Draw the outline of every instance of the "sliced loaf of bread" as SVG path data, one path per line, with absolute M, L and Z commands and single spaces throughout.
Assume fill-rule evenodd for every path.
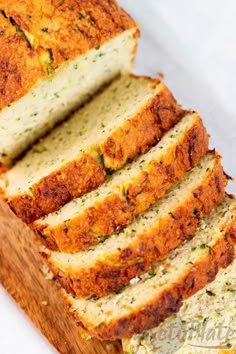
M 150 268 L 153 261 L 164 259 L 168 253 L 179 245 L 195 231 L 202 215 L 208 214 L 223 197 L 226 180 L 222 169 L 219 155 L 213 152 L 206 155 L 200 160 L 199 164 L 186 174 L 181 183 L 174 185 L 166 195 L 162 198 L 148 211 L 140 215 L 126 228 L 119 235 L 113 235 L 104 241 L 85 250 L 74 254 L 52 251 L 45 252 L 45 256 L 50 267 L 64 288 L 69 292 L 79 297 L 92 295 L 103 296 L 113 291 L 117 291 L 126 285 L 133 277 L 141 275 Z
M 106 170 L 115 170 L 121 167 L 130 159 L 145 151 L 148 147 L 152 145 L 181 118 L 183 112 L 165 85 L 158 80 L 130 75 L 126 75 L 116 80 L 105 90 L 76 113 L 67 121 L 38 143 L 12 168 L 4 176 L 6 186 L 5 191 L 6 199 L 13 210 L 20 218 L 29 223 L 42 216 L 58 209 L 73 198 L 85 194 L 104 182 Z
M 199 115 L 195 113 L 187 113 L 182 120 L 166 133 L 159 143 L 135 161 L 126 165 L 122 170 L 117 172 L 101 186 L 95 190 L 66 204 L 62 209 L 34 222 L 32 226 L 47 248 L 74 253 L 95 243 L 100 242 L 103 237 L 118 231 L 123 227 L 131 222 L 134 216 L 146 210 L 153 203 L 162 196 L 175 180 L 182 178 L 186 171 L 196 164 L 207 151 L 208 147 L 208 135 Z
M 117 4 L 115 0 L 91 1 L 82 1 L 70 0 L 69 2 L 44 0 L 39 2 L 35 1 L 10 1 L 0 0 L 0 60 L 1 64 L 0 79 L 0 167 L 11 165 L 14 160 L 37 139 L 43 135 L 72 111 L 76 109 L 100 88 L 122 72 L 127 72 L 131 70 L 137 44 L 138 26 Z
M 173 315 L 167 319 L 157 327 L 148 331 L 135 335 L 130 339 L 124 339 L 122 343 L 125 354 L 208 354 L 213 353 L 217 354 L 230 353 L 236 353 L 236 260 L 228 268 L 220 270 L 215 281 L 208 285 L 190 298 L 184 301 L 183 305 L 177 315 Z
M 92 335 L 102 340 L 111 340 L 121 338 L 128 338 L 135 334 L 153 328 L 158 325 L 168 317 L 179 310 L 182 305 L 184 299 L 188 298 L 204 287 L 208 283 L 214 280 L 220 268 L 224 268 L 231 264 L 234 258 L 236 235 L 236 201 L 226 196 L 225 198 L 210 215 L 202 220 L 197 231 L 192 239 L 171 252 L 165 261 L 154 264 L 151 271 L 141 277 L 133 279 L 130 284 L 118 293 L 113 293 L 105 297 L 99 298 L 93 296 L 86 299 L 80 299 L 64 293 L 71 314 L 78 323 L 83 325 Z

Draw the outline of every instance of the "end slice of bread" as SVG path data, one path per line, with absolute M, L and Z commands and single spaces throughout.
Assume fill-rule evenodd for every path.
M 128 164 L 122 170 L 117 172 L 101 186 L 95 190 L 66 204 L 62 209 L 34 222 L 32 227 L 47 248 L 74 253 L 101 241 L 104 237 L 116 232 L 131 222 L 134 216 L 148 209 L 151 204 L 161 197 L 174 181 L 182 178 L 186 171 L 196 164 L 207 151 L 208 147 L 208 135 L 200 117 L 197 113 L 188 113 L 178 123 L 165 134 L 159 143 L 135 161 Z
M 236 353 L 236 310 L 235 306 L 236 298 L 236 260 L 228 268 L 220 270 L 215 280 L 190 298 L 184 301 L 183 305 L 177 315 L 173 315 L 162 323 L 157 327 L 148 331 L 135 335 L 129 339 L 124 339 L 122 342 L 125 354 L 203 354 L 212 352 L 220 354 L 225 353 Z
M 102 298 L 92 297 L 85 299 L 80 299 L 65 293 L 65 298 L 69 306 L 71 314 L 78 323 L 83 325 L 92 335 L 102 340 L 111 340 L 121 338 L 128 338 L 135 334 L 153 328 L 158 325 L 171 315 L 178 312 L 183 303 L 182 299 L 187 299 L 215 279 L 216 275 L 220 269 L 228 266 L 232 263 L 235 253 L 236 229 L 236 201 L 226 196 L 225 198 L 210 215 L 202 220 L 196 233 L 192 239 L 171 252 L 166 260 L 155 264 L 150 272 L 138 278 L 132 280 L 128 286 L 118 293 L 114 293 Z
M 183 111 L 177 104 L 172 95 L 165 85 L 158 80 L 147 78 L 126 75 L 118 79 L 83 108 L 76 113 L 67 121 L 33 147 L 4 177 L 8 181 L 5 190 L 6 199 L 13 210 L 20 218 L 29 223 L 44 215 L 57 210 L 73 198 L 80 196 L 94 189 L 104 181 L 106 170 L 115 170 L 123 166 L 126 162 L 143 152 L 161 138 L 165 131 L 169 130 L 183 116 Z
M 102 242 L 83 251 L 73 254 L 51 251 L 45 252 L 45 256 L 52 270 L 64 288 L 69 292 L 79 297 L 92 295 L 103 296 L 113 291 L 117 291 L 127 284 L 133 277 L 141 275 L 150 268 L 153 261 L 162 260 L 175 248 L 190 236 L 196 229 L 202 215 L 208 214 L 223 197 L 226 181 L 220 161 L 220 156 L 213 152 L 207 154 L 200 160 L 199 164 L 186 174 L 182 181 L 173 186 L 168 193 L 146 212 L 137 217 L 134 222 L 117 235 L 113 235 Z

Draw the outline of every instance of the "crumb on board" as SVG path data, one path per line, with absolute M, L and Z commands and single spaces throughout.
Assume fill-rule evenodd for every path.
M 165 76 L 163 72 L 158 72 L 157 75 L 159 78 L 163 79 Z
M 88 341 L 92 339 L 92 337 L 85 329 L 80 326 L 79 325 L 78 330 L 79 331 L 81 338 L 87 341 Z
M 45 277 L 46 280 L 53 280 L 54 278 L 54 276 L 50 269 L 49 269 L 47 265 L 43 265 L 41 268 L 41 271 Z

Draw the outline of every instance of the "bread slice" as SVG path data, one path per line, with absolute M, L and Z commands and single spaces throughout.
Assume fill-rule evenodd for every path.
M 187 239 L 196 229 L 201 216 L 210 212 L 217 202 L 223 198 L 226 181 L 221 165 L 219 156 L 215 153 L 209 153 L 202 158 L 197 166 L 187 173 L 181 183 L 176 185 L 148 211 L 136 218 L 133 223 L 118 235 L 114 235 L 97 245 L 75 254 L 51 251 L 45 255 L 52 270 L 66 290 L 79 297 L 93 295 L 102 296 L 122 288 L 134 277 L 142 274 L 150 268 L 153 261 L 164 259 L 170 251 Z
M 177 315 L 173 315 L 162 323 L 157 327 L 148 331 L 135 335 L 130 339 L 124 339 L 122 343 L 125 354 L 183 354 L 230 353 L 236 353 L 236 311 L 235 306 L 236 296 L 236 261 L 226 269 L 221 270 L 217 276 L 216 280 L 190 298 L 184 301 L 183 305 Z
M 20 1 L 14 0 L 5 1 L 0 0 L 0 60 L 1 64 L 0 83 L 0 165 L 7 166 L 37 139 L 46 133 L 53 126 L 74 110 L 105 84 L 109 82 L 121 72 L 126 72 L 131 70 L 136 49 L 138 33 L 138 26 L 117 4 L 114 0 L 92 1 L 80 1 L 72 0 L 68 2 L 43 0 L 39 2 Z
M 137 160 L 129 164 L 122 170 L 117 172 L 100 187 L 80 198 L 75 199 L 66 205 L 62 209 L 34 222 L 32 226 L 46 246 L 53 250 L 60 250 L 66 252 L 77 252 L 90 245 L 99 242 L 103 237 L 119 230 L 125 225 L 130 223 L 135 215 L 146 210 L 157 199 L 162 196 L 176 179 L 181 179 L 187 170 L 197 163 L 202 156 L 208 151 L 208 135 L 199 115 L 195 113 L 187 113 L 180 122 L 166 133 L 160 142 L 145 154 L 140 156 Z
M 180 119 L 183 112 L 174 99 L 172 95 L 165 85 L 158 80 L 130 75 L 126 75 L 115 81 L 105 90 L 84 107 L 78 111 L 67 121 L 38 143 L 4 176 L 6 180 L 6 197 L 12 209 L 20 218 L 29 223 L 42 216 L 58 209 L 73 198 L 85 194 L 104 182 L 105 170 L 116 170 L 125 164 L 128 159 L 133 158 L 153 144 Z
M 91 297 L 86 299 L 81 299 L 65 294 L 65 298 L 69 306 L 71 314 L 79 324 L 83 325 L 92 335 L 102 340 L 111 340 L 119 338 L 128 338 L 135 334 L 152 328 L 158 325 L 172 314 L 177 312 L 182 305 L 182 300 L 193 295 L 214 279 L 220 268 L 224 268 L 231 264 L 234 258 L 236 235 L 236 201 L 227 197 L 210 215 L 202 220 L 196 233 L 192 239 L 170 253 L 166 260 L 155 264 L 150 272 L 139 278 L 133 279 L 131 284 L 118 293 L 114 293 L 102 298 Z

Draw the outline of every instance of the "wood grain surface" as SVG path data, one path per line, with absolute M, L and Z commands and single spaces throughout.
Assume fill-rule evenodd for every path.
M 23 224 L 9 209 L 7 205 L 0 201 L 0 282 L 41 332 L 55 348 L 59 353 L 68 354 L 109 354 L 114 353 L 121 354 L 122 350 L 119 342 L 113 343 L 103 343 L 96 340 L 85 340 L 81 338 L 78 328 L 71 318 L 69 318 L 66 312 L 66 307 L 63 301 L 58 284 L 52 280 L 46 280 L 42 270 L 43 263 L 38 252 L 38 247 L 33 234 L 28 227 Z

